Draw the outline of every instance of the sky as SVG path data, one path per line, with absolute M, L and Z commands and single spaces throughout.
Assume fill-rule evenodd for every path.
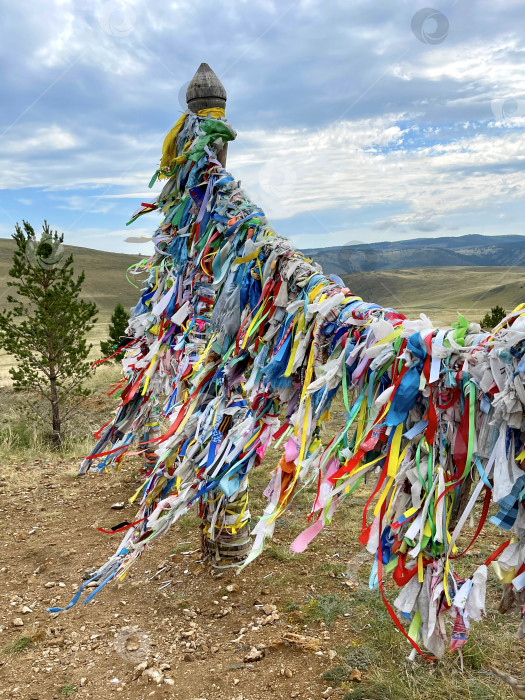
M 50 0 L 0 1 L 0 237 L 10 237 L 16 221 L 29 220 L 37 230 L 45 218 L 72 245 L 133 254 L 145 251 L 149 244 L 124 239 L 151 236 L 160 220 L 152 213 L 125 227 L 133 211 L 156 195 L 147 185 L 159 162 L 163 138 L 186 108 L 185 89 L 202 60 L 210 64 L 228 90 L 227 116 L 238 135 L 228 150 L 228 166 L 254 201 L 262 206 L 275 229 L 303 248 L 465 234 L 523 234 L 525 215 L 525 47 L 522 0 L 441 0 L 429 8 L 425 3 L 435 0 L 262 0 Z

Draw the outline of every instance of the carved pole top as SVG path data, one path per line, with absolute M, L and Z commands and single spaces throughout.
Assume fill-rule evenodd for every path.
M 186 99 L 188 108 L 195 113 L 203 109 L 216 107 L 225 108 L 227 99 L 226 90 L 217 76 L 207 63 L 201 63 L 197 71 L 188 86 L 186 93 Z

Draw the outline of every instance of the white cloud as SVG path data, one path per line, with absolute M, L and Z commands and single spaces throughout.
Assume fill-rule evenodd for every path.
M 26 154 L 30 155 L 42 152 L 49 152 L 66 150 L 74 148 L 78 145 L 77 139 L 71 132 L 56 125 L 41 127 L 31 130 L 26 128 L 22 129 L 14 129 L 8 133 L 2 141 L 2 152 L 9 154 Z
M 498 135 L 478 134 L 460 137 L 453 141 L 410 148 L 400 145 L 404 132 L 383 116 L 377 119 L 347 122 L 312 131 L 253 132 L 239 135 L 244 151 L 238 154 L 231 147 L 229 164 L 237 177 L 242 178 L 244 187 L 265 209 L 269 217 L 283 219 L 307 212 L 333 208 L 354 209 L 375 205 L 399 203 L 405 205 L 410 213 L 391 219 L 391 225 L 410 226 L 419 230 L 432 230 L 445 214 L 471 208 L 475 210 L 488 204 L 519 199 L 525 195 L 523 172 L 525 168 L 525 133 L 508 131 Z
M 152 228 L 136 227 L 125 229 L 106 229 L 102 227 L 86 227 L 80 228 L 76 226 L 72 228 L 65 226 L 59 229 L 65 233 L 65 242 L 70 245 L 93 248 L 134 255 L 149 255 L 153 253 L 154 249 L 150 239 L 154 226 L 152 221 Z M 140 242 L 127 242 L 125 238 L 132 238 L 138 239 L 143 238 Z M 0 236 L 3 233 L 0 227 Z
M 424 46 L 409 32 L 413 3 L 392 3 L 380 7 L 364 0 L 315 0 L 212 3 L 207 0 L 179 0 L 165 4 L 158 0 L 34 0 L 31 13 L 22 4 L 1 0 L 4 26 L 13 27 L 0 46 L 0 62 L 8 79 L 0 86 L 5 135 L 0 139 L 0 189 L 43 188 L 45 206 L 55 206 L 57 218 L 100 217 L 100 240 L 119 225 L 121 199 L 150 200 L 154 194 L 146 186 L 158 162 L 164 135 L 180 113 L 183 95 L 178 92 L 202 60 L 208 61 L 223 80 L 229 94 L 228 111 L 240 135 L 230 149 L 228 166 L 273 219 L 311 214 L 321 220 L 336 212 L 384 232 L 447 230 L 453 213 L 477 215 L 487 207 L 515 205 L 523 196 L 522 176 L 525 145 L 519 126 L 525 126 L 525 43 L 518 32 L 523 3 L 512 0 L 497 5 L 487 0 L 471 0 L 467 14 L 460 4 L 445 8 L 451 32 L 440 46 Z M 338 235 L 354 238 L 340 215 Z M 17 199 L 39 201 L 37 192 Z
M 74 7 L 71 0 L 56 1 L 47 5 L 46 10 L 54 15 L 54 21 L 55 31 L 50 37 L 49 41 L 38 48 L 35 52 L 35 58 L 43 65 L 47 67 L 53 67 L 61 64 L 64 53 L 74 52 L 78 47 L 77 42 L 74 36 L 75 24 L 78 28 L 78 21 L 75 16 Z
M 148 201 L 152 199 L 152 189 L 147 191 L 139 192 L 129 192 L 117 194 L 112 193 L 100 195 L 98 198 L 101 199 L 127 199 L 144 200 L 148 200 Z
M 473 93 L 477 92 L 477 96 L 490 93 L 490 98 L 525 94 L 525 75 L 523 69 L 523 61 L 525 54 L 522 38 L 515 34 L 491 38 L 475 39 L 470 38 L 458 44 L 448 45 L 446 42 L 440 46 L 439 56 L 431 51 L 421 54 L 418 61 L 405 59 L 391 67 L 391 74 L 404 80 L 424 79 L 434 81 L 452 80 L 458 84 L 469 85 Z
M 114 208 L 114 203 L 110 202 L 103 203 L 98 200 L 102 199 L 95 195 L 87 196 L 74 195 L 70 196 L 57 198 L 61 203 L 57 205 L 57 209 L 63 209 L 71 211 L 77 211 L 81 212 L 88 211 L 95 209 L 98 214 L 106 214 Z
M 19 124 L 9 131 L 0 142 L 0 189 L 12 189 L 28 187 L 39 187 L 52 191 L 105 186 L 109 190 L 118 186 L 130 188 L 134 191 L 147 185 L 159 160 L 163 138 L 162 134 L 136 136 L 110 129 L 84 128 L 81 137 L 57 126 L 33 128 L 25 124 Z M 70 150 L 66 158 L 56 152 Z

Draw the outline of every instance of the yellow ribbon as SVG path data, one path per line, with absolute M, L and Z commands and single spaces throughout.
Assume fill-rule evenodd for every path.
M 159 170 L 171 173 L 178 158 L 182 157 L 177 155 L 176 141 L 177 137 L 183 127 L 188 114 L 184 113 L 177 121 L 173 128 L 169 131 L 164 140 L 162 150 L 162 155 Z M 208 116 L 212 118 L 220 118 L 225 116 L 225 112 L 224 108 L 214 107 L 197 111 L 197 116 Z M 168 177 L 167 173 L 159 172 L 159 178 Z
M 233 265 L 239 265 L 244 263 L 249 262 L 254 259 L 258 256 L 260 252 L 260 248 L 257 248 L 256 250 L 242 257 L 238 257 L 233 261 Z
M 399 465 L 401 461 L 399 456 L 400 452 L 400 448 L 403 431 L 403 424 L 399 424 L 396 428 L 392 441 L 390 449 L 387 471 L 387 475 L 390 477 L 394 477 L 397 473 Z

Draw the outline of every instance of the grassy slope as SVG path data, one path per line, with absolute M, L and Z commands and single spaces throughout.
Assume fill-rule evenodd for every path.
M 430 267 L 355 273 L 345 276 L 344 280 L 354 292 L 364 299 L 393 307 L 411 316 L 416 316 L 423 311 L 435 321 L 441 323 L 454 321 L 457 310 L 474 320 L 498 303 L 508 310 L 525 299 L 525 267 Z M 113 308 L 120 302 L 127 308 L 135 305 L 140 292 L 127 281 L 125 273 L 129 266 L 139 260 L 141 256 L 112 253 L 79 247 L 66 246 L 66 250 L 73 253 L 76 272 L 85 271 L 86 279 L 84 286 L 85 297 L 95 301 L 100 310 L 99 328 L 96 333 L 102 337 Z M 13 241 L 0 238 L 0 306 L 4 305 L 7 288 L 8 272 L 12 261 Z
M 74 257 L 74 269 L 77 274 L 84 270 L 86 277 L 84 288 L 84 298 L 95 302 L 99 309 L 98 321 L 91 335 L 91 340 L 94 344 L 94 351 L 99 357 L 99 340 L 107 338 L 108 323 L 112 312 L 117 303 L 122 303 L 124 308 L 128 309 L 135 305 L 139 295 L 139 291 L 127 281 L 125 272 L 129 266 L 141 259 L 140 255 L 130 255 L 104 252 L 80 247 L 65 246 L 66 251 L 72 253 Z M 9 239 L 0 239 L 0 307 L 5 307 L 8 290 L 7 285 L 14 247 L 13 241 Z M 7 369 L 10 363 L 8 356 L 0 350 L 0 381 L 5 380 L 7 376 Z
M 364 299 L 392 307 L 413 318 L 425 312 L 435 324 L 449 324 L 456 320 L 458 311 L 464 314 L 468 319 L 477 321 L 494 305 L 499 304 L 508 311 L 525 299 L 525 276 L 523 267 L 431 267 L 356 273 L 344 276 L 345 281 L 353 291 Z M 86 298 L 95 301 L 100 310 L 98 322 L 92 334 L 92 341 L 98 356 L 98 341 L 107 337 L 107 326 L 112 311 L 118 302 L 129 308 L 135 305 L 140 292 L 127 281 L 125 273 L 129 266 L 139 260 L 141 256 L 111 253 L 84 248 L 66 246 L 66 250 L 73 253 L 76 272 L 84 270 L 86 275 L 84 289 Z M 7 292 L 7 283 L 14 245 L 10 239 L 0 239 L 0 307 L 4 305 Z M 0 381 L 6 379 L 9 358 L 0 352 Z
M 525 267 L 435 267 L 433 268 L 418 268 L 357 273 L 345 276 L 344 280 L 353 291 L 364 299 L 395 308 L 411 318 L 417 317 L 422 312 L 426 313 L 435 324 L 449 324 L 457 319 L 457 312 L 461 312 L 468 320 L 479 321 L 490 308 L 500 304 L 507 312 L 525 300 Z
M 76 273 L 85 272 L 86 278 L 84 286 L 85 298 L 95 301 L 100 310 L 101 320 L 107 321 L 115 305 L 120 302 L 127 308 L 135 304 L 138 296 L 137 291 L 126 279 L 125 272 L 130 265 L 140 260 L 140 256 L 104 252 L 81 247 L 65 246 L 66 252 L 74 254 L 74 268 Z M 8 272 L 11 266 L 14 243 L 9 239 L 0 239 L 0 305 L 4 304 L 7 291 Z

